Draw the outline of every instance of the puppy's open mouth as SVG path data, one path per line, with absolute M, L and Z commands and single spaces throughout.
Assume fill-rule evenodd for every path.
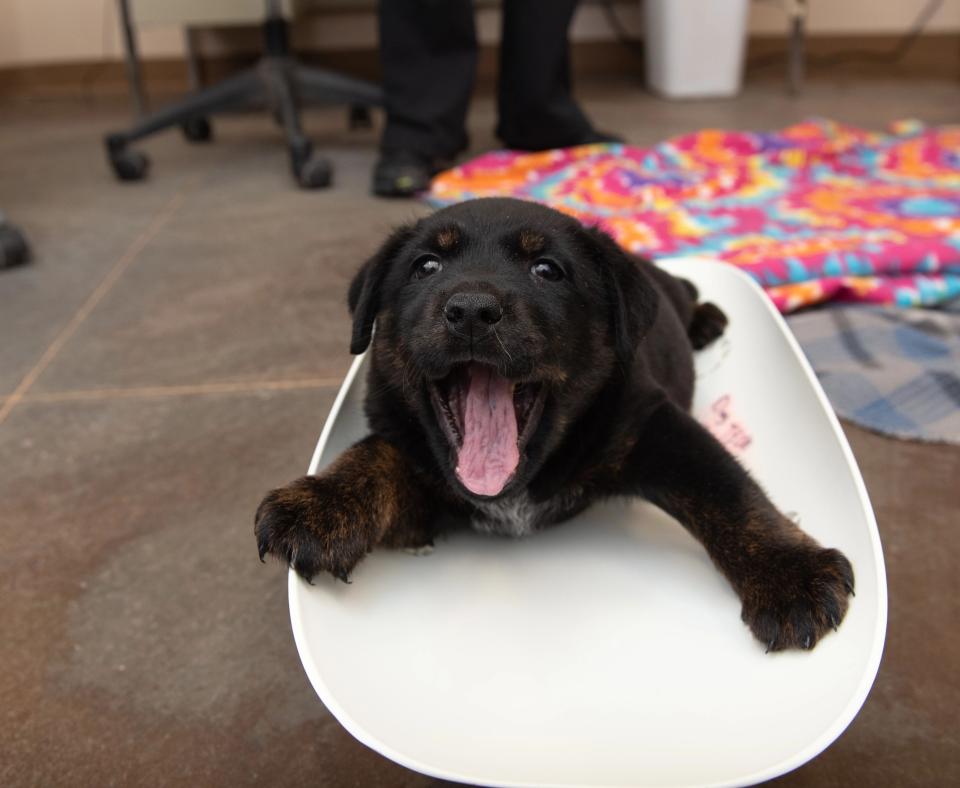
M 541 384 L 533 382 L 516 382 L 500 376 L 493 367 L 476 362 L 456 366 L 445 378 L 428 383 L 432 403 L 441 427 L 456 455 L 456 475 L 465 488 L 476 495 L 496 496 L 504 489 L 517 470 L 522 450 L 535 430 L 543 409 L 545 390 Z

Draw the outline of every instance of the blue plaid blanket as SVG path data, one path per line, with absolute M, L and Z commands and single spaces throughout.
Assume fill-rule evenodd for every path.
M 960 309 L 928 310 L 865 306 L 833 307 L 793 315 L 788 322 L 819 378 L 834 408 L 841 417 L 873 430 L 901 437 L 930 441 L 960 443 Z

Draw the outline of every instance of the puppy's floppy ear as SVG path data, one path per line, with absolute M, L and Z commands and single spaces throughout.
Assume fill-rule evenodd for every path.
M 381 308 L 381 290 L 384 278 L 391 264 L 403 246 L 412 237 L 414 226 L 408 225 L 395 230 L 374 256 L 369 259 L 360 269 L 351 283 L 348 295 L 349 310 L 353 318 L 353 325 L 350 352 L 355 355 L 363 353 L 370 343 L 374 322 Z
M 652 326 L 656 318 L 659 304 L 658 293 L 645 274 L 640 270 L 640 266 L 650 264 L 633 257 L 621 248 L 608 234 L 597 228 L 589 228 L 586 232 L 594 252 L 595 260 L 602 274 L 610 311 L 611 328 L 617 357 L 625 366 L 633 357 L 637 346 Z

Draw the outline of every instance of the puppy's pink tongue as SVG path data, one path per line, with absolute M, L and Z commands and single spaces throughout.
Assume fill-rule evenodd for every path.
M 473 364 L 468 369 L 469 382 L 465 405 L 463 442 L 458 452 L 456 474 L 466 488 L 475 494 L 491 496 L 501 492 L 518 466 L 519 454 L 517 443 L 518 430 L 514 406 L 512 385 L 488 366 Z

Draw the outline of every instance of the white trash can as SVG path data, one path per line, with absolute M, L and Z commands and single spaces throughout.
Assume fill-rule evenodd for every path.
M 741 87 L 749 0 L 643 0 L 647 74 L 648 85 L 655 92 L 669 98 L 725 97 L 735 95 Z

